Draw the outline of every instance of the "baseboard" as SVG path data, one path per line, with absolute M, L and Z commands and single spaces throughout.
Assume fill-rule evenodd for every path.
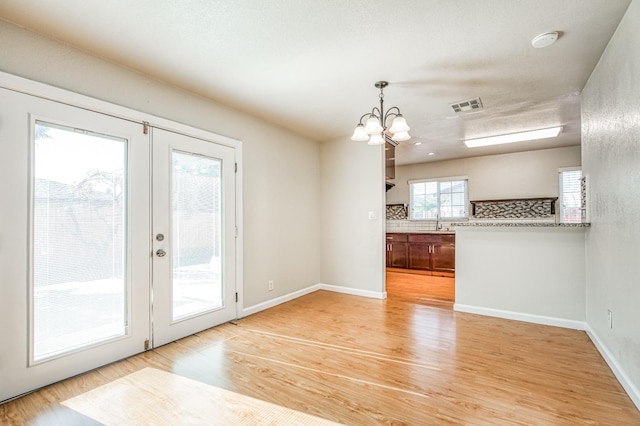
M 616 377 L 617 379 L 638 409 L 640 411 L 640 391 L 637 386 L 634 385 L 616 359 L 599 338 L 597 334 L 596 334 L 587 323 L 585 329 L 587 334 Z
M 348 287 L 325 284 L 319 283 L 319 289 L 324 290 L 347 294 L 371 298 L 381 299 L 385 299 L 387 296 L 386 290 L 385 292 L 377 292 L 368 290 L 358 289 Z
M 242 309 L 240 318 L 262 311 L 305 295 L 320 290 L 324 290 L 347 294 L 372 298 L 381 299 L 385 299 L 388 293 L 384 292 L 377 292 L 346 287 L 324 284 L 319 283 L 305 288 L 258 304 L 247 307 Z
M 311 286 L 310 286 L 276 298 L 242 309 L 242 317 L 243 317 L 262 311 L 305 295 L 316 291 L 320 289 L 321 284 L 316 284 Z
M 480 307 L 455 303 L 454 306 L 454 311 L 470 313 L 507 319 L 539 324 L 579 330 L 585 330 L 586 323 L 582 321 L 572 320 L 567 319 L 530 314 L 489 308 Z

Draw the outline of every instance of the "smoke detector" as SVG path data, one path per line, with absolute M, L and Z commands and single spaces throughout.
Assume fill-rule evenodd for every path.
M 558 38 L 558 32 L 547 32 L 537 36 L 532 39 L 531 43 L 534 48 L 544 48 L 549 46 L 553 44 Z

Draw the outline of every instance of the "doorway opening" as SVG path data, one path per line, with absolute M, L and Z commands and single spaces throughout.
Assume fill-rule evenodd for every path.
M 452 309 L 455 299 L 455 234 L 448 225 L 441 229 L 437 220 L 409 221 L 407 211 L 407 204 L 386 204 L 386 257 L 386 290 L 388 299 Z

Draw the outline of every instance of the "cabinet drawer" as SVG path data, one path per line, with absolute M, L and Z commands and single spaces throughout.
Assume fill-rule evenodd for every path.
M 437 243 L 455 243 L 455 234 L 409 234 L 408 242 L 413 243 L 424 243 L 428 244 Z
M 443 234 L 445 235 L 441 235 L 441 242 L 446 243 L 455 243 L 455 234 Z
M 413 243 L 428 243 L 426 244 L 440 242 L 440 235 L 432 234 L 409 234 L 408 242 Z
M 408 234 L 398 233 L 387 233 L 386 236 L 386 241 L 389 242 L 407 242 L 407 240 Z

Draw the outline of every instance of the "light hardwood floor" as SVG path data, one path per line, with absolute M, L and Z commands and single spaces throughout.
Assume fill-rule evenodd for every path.
M 92 420 L 62 405 L 63 401 L 147 367 L 151 367 L 284 407 L 340 423 L 352 425 L 392 424 L 430 425 L 447 424 L 494 425 L 574 425 L 579 424 L 640 425 L 640 414 L 613 375 L 584 332 L 479 316 L 395 299 L 377 300 L 323 291 L 318 291 L 271 309 L 197 334 L 159 348 L 48 387 L 0 406 L 0 424 L 91 424 Z M 206 424 L 220 424 L 213 418 Z M 115 403 L 110 409 L 121 410 Z
M 386 274 L 386 285 L 387 297 L 392 300 L 401 301 L 431 306 L 437 306 L 452 309 L 455 298 L 455 278 L 451 276 L 436 276 L 421 274 L 414 271 L 398 269 L 387 269 Z

